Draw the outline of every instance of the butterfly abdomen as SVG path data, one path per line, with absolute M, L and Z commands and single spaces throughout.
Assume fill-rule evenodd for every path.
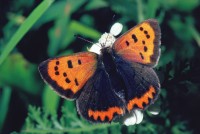
M 113 54 L 114 53 L 112 53 L 110 48 L 104 48 L 103 47 L 102 52 L 100 56 L 99 62 L 102 62 L 106 72 L 107 72 L 108 75 L 110 79 L 111 84 L 113 89 L 117 94 L 120 98 L 125 98 L 124 93 L 125 88 L 126 88 L 123 80 L 117 69 Z

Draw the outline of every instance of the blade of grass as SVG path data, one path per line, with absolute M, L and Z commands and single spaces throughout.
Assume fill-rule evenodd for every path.
M 0 96 L 1 96 L 0 99 L 0 112 L 1 110 L 0 119 L 0 133 L 3 126 L 3 124 L 4 122 L 8 111 L 10 100 L 11 95 L 12 91 L 10 87 L 5 87 L 1 90 L 3 90 L 1 95 Z
M 24 22 L 19 28 L 16 32 L 12 37 L 5 47 L 1 55 L 0 56 L 0 66 L 9 54 L 14 48 L 17 44 L 28 31 L 43 14 L 54 1 L 55 0 L 45 0 L 39 4 L 32 12 L 27 18 Z
M 70 30 L 71 30 L 75 33 L 78 34 L 83 35 L 87 37 L 89 37 L 93 39 L 98 39 L 101 35 L 102 34 L 92 28 L 86 26 L 76 21 L 71 21 L 70 28 L 69 26 Z
M 143 12 L 143 3 L 142 2 L 144 1 L 140 0 L 135 1 L 137 2 L 137 8 L 138 18 L 138 22 L 142 22 L 144 19 L 145 18 Z
M 190 30 L 193 37 L 197 43 L 200 48 L 200 33 L 198 32 L 194 26 L 190 26 L 189 30 Z

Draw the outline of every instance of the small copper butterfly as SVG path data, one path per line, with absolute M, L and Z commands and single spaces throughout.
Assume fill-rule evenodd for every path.
M 111 33 L 107 33 L 103 34 L 98 43 L 93 45 L 89 52 L 81 52 L 66 56 L 46 60 L 39 65 L 39 71 L 43 79 L 61 96 L 67 99 L 76 100 L 77 109 L 80 115 L 91 122 L 98 123 L 108 123 L 119 117 L 131 112 L 136 109 L 144 110 L 157 99 L 160 89 L 160 82 L 153 68 L 158 62 L 160 55 L 160 47 L 161 31 L 158 22 L 154 19 L 149 19 L 140 23 L 118 38 L 113 37 L 118 34 L 123 27 L 120 27 L 117 34 L 113 34 L 113 30 L 111 27 Z

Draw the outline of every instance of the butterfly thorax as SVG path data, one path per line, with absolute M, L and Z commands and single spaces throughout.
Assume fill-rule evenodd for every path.
M 100 56 L 100 62 L 102 62 L 103 66 L 104 66 L 107 73 L 109 74 L 114 71 L 116 70 L 116 66 L 114 62 L 113 55 L 112 57 L 112 52 L 110 47 L 105 47 L 100 50 L 101 51 Z

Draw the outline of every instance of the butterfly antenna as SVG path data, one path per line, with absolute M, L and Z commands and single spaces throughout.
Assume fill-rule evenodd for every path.
M 116 18 L 116 15 L 114 14 L 112 18 L 112 22 L 113 24 Z
M 74 35 L 75 37 L 86 42 L 91 43 L 89 44 L 93 44 L 95 43 L 84 38 L 79 35 Z

